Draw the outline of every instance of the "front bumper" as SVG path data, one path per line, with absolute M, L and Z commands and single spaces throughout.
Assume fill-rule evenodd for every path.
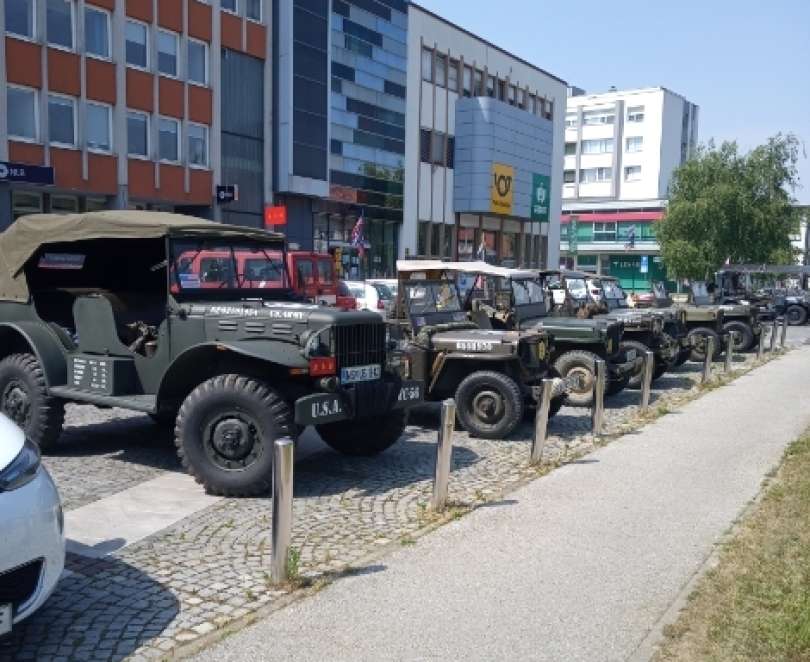
M 0 493 L 0 527 L 4 540 L 0 547 L 0 603 L 12 603 L 12 623 L 16 624 L 34 613 L 48 598 L 56 586 L 64 567 L 65 548 L 60 501 L 56 488 L 51 478 L 41 466 L 34 479 L 27 484 L 13 491 Z
M 361 383 L 340 388 L 336 393 L 317 393 L 300 398 L 295 403 L 295 423 L 302 426 L 315 425 L 340 421 L 385 416 L 389 411 L 405 409 L 421 404 L 424 400 L 424 382 L 415 380 L 382 379 L 377 381 Z

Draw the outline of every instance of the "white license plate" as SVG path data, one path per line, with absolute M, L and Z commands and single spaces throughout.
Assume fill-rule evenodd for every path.
M 0 636 L 10 633 L 12 628 L 12 604 L 0 604 Z
M 377 380 L 381 378 L 381 364 L 374 364 L 372 365 L 360 366 L 345 368 L 341 368 L 341 383 L 345 384 L 372 381 Z
M 627 361 L 635 361 L 637 357 L 637 353 L 636 350 L 628 350 L 627 353 Z

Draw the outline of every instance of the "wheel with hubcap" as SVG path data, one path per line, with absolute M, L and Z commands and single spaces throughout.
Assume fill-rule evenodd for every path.
M 692 349 L 690 357 L 692 361 L 699 362 L 703 362 L 705 358 L 705 350 L 706 342 L 709 337 L 713 337 L 715 341 L 715 353 L 713 358 L 716 359 L 721 351 L 721 346 L 720 337 L 718 333 L 712 329 L 707 327 L 696 327 L 689 331 L 689 337 L 692 341 Z
M 296 436 L 298 431 L 294 423 L 292 412 L 286 401 L 275 391 L 262 382 L 245 376 L 232 374 L 214 377 L 201 384 L 188 395 L 180 408 L 175 429 L 175 442 L 182 464 L 209 493 L 226 496 L 253 496 L 268 493 L 272 485 L 273 443 L 276 439 L 285 435 Z
M 740 321 L 729 321 L 723 325 L 724 332 L 732 336 L 732 344 L 734 352 L 744 352 L 753 348 L 757 342 L 753 331 L 750 326 Z
M 555 369 L 564 378 L 575 376 L 579 377 L 578 386 L 569 392 L 567 402 L 568 406 L 581 407 L 591 407 L 593 399 L 593 393 L 595 361 L 599 356 L 593 352 L 582 350 L 571 350 L 558 357 L 554 364 Z
M 792 304 L 786 309 L 785 314 L 787 316 L 788 324 L 791 326 L 801 326 L 807 323 L 808 319 L 808 311 L 803 306 L 796 304 Z
M 458 419 L 462 425 L 472 436 L 491 439 L 501 439 L 511 434 L 521 421 L 524 413 L 524 398 L 519 386 L 509 375 L 491 371 L 480 371 L 468 375 L 458 386 L 455 396 Z
M 25 433 L 27 438 L 34 442 L 44 451 L 50 450 L 55 447 L 61 434 L 64 418 L 64 405 L 62 401 L 49 395 L 45 377 L 38 359 L 32 354 L 14 354 L 0 361 L 0 411 L 18 425 Z
M 392 410 L 382 417 L 376 417 L 322 424 L 315 427 L 322 440 L 334 450 L 345 455 L 359 457 L 371 457 L 383 452 L 393 445 L 400 439 L 406 428 L 408 419 L 407 410 Z

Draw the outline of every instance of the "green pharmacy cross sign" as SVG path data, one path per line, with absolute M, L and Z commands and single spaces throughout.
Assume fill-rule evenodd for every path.
M 549 222 L 550 195 L 551 193 L 549 176 L 534 174 L 533 178 L 531 208 L 531 221 Z

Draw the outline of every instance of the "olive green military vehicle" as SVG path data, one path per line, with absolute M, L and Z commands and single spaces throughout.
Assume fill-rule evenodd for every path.
M 551 364 L 562 377 L 569 380 L 568 405 L 584 407 L 592 404 L 595 367 L 594 359 L 600 358 L 606 361 L 607 375 L 606 395 L 616 395 L 628 385 L 633 373 L 642 365 L 643 358 L 635 350 L 622 347 L 623 325 L 620 321 L 583 319 L 555 315 L 553 303 L 546 296 L 545 289 L 548 281 L 559 282 L 559 271 L 540 272 L 499 267 L 480 262 L 461 263 L 470 277 L 462 286 L 465 296 L 465 307 L 470 313 L 472 319 L 482 325 L 489 323 L 493 329 L 506 329 L 529 333 L 541 330 L 551 334 L 554 340 L 550 355 Z
M 636 349 L 641 353 L 648 350 L 655 353 L 655 362 L 653 379 L 658 379 L 668 371 L 681 364 L 689 357 L 686 351 L 691 348 L 685 324 L 686 312 L 663 309 L 649 308 L 642 309 L 629 307 L 627 296 L 616 277 L 587 275 L 586 289 L 591 297 L 607 312 L 594 315 L 595 319 L 615 319 L 623 322 L 624 326 L 623 344 L 627 347 Z M 642 377 L 641 369 L 632 376 L 630 385 L 637 388 L 640 384 Z M 579 287 L 574 290 L 581 292 L 583 288 Z M 569 293 L 572 286 L 568 285 Z
M 399 339 L 408 357 L 409 377 L 426 382 L 426 400 L 438 401 L 450 397 L 455 398 L 458 422 L 472 435 L 484 438 L 499 439 L 506 437 L 520 424 L 525 412 L 536 405 L 544 378 L 555 379 L 550 415 L 555 415 L 566 401 L 566 385 L 549 365 L 548 356 L 552 339 L 547 332 L 538 329 L 530 333 L 482 328 L 470 320 L 464 310 L 457 285 L 458 263 L 423 260 L 397 262 L 399 282 L 396 314 L 390 322 L 392 335 Z
M 683 313 L 682 319 L 687 331 L 689 342 L 689 348 L 682 348 L 679 360 L 704 361 L 706 349 L 706 340 L 710 337 L 715 339 L 716 356 L 725 351 L 723 336 L 726 332 L 724 328 L 726 323 L 724 311 L 720 307 L 707 305 L 697 306 L 689 303 L 688 297 L 684 297 L 684 301 L 674 302 L 670 296 L 663 282 L 654 282 L 652 287 L 653 299 L 653 308 L 660 310 L 668 310 L 679 314 Z
M 46 450 L 56 445 L 62 428 L 65 402 L 82 403 L 140 411 L 174 426 L 177 451 L 186 469 L 211 493 L 234 496 L 264 494 L 272 486 L 272 442 L 281 435 L 297 436 L 304 426 L 314 425 L 326 444 L 348 455 L 375 455 L 396 442 L 405 428 L 408 407 L 422 399 L 423 383 L 402 378 L 390 353 L 383 319 L 374 312 L 343 312 L 297 301 L 290 288 L 283 236 L 258 230 L 228 226 L 179 215 L 152 212 L 112 211 L 67 215 L 34 215 L 20 218 L 0 236 L 0 409 L 24 428 L 28 436 Z
M 734 351 L 742 352 L 749 351 L 757 345 L 762 329 L 760 321 L 760 309 L 756 304 L 748 303 L 734 302 L 734 299 L 724 304 L 722 296 L 715 296 L 705 281 L 693 281 L 688 289 L 689 303 L 699 307 L 716 306 L 722 311 L 724 316 L 723 333 L 732 334 Z M 712 286 L 712 291 L 716 288 Z

